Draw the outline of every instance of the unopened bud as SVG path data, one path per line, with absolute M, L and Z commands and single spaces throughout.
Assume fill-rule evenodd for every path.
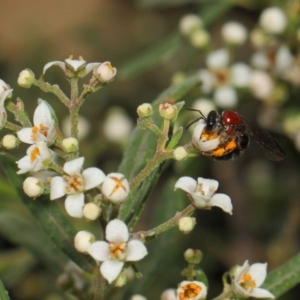
M 33 72 L 29 69 L 26 69 L 20 72 L 20 73 L 17 81 L 20 86 L 24 88 L 30 88 L 32 84 L 34 81 L 35 77 Z
M 141 117 L 148 117 L 152 115 L 153 113 L 152 105 L 148 103 L 143 103 L 143 104 L 138 106 L 137 111 L 138 116 Z
M 108 83 L 112 81 L 116 75 L 117 71 L 117 69 L 112 66 L 110 62 L 106 61 L 108 62 L 101 63 L 97 68 L 95 68 L 93 73 L 96 78 L 97 78 L 99 82 L 104 83 Z
M 4 136 L 2 140 L 2 145 L 4 148 L 9 150 L 12 149 L 16 148 L 18 144 L 18 140 L 17 137 L 11 134 L 8 134 Z
M 179 31 L 184 35 L 189 35 L 196 29 L 201 28 L 203 23 L 201 19 L 198 15 L 194 14 L 189 14 L 182 17 L 179 24 Z
M 175 119 L 178 111 L 176 106 L 168 103 L 164 103 L 159 105 L 159 112 L 162 118 L 169 120 Z
M 74 239 L 74 245 L 77 251 L 83 253 L 87 253 L 87 250 L 92 244 L 95 240 L 95 237 L 91 232 L 87 231 L 79 231 L 76 235 Z
M 175 289 L 170 288 L 166 290 L 161 294 L 160 300 L 174 300 L 178 299 L 176 297 L 176 293 Z
M 90 220 L 92 221 L 97 219 L 100 215 L 102 210 L 99 206 L 92 202 L 85 204 L 83 208 L 83 217 L 88 220 Z
M 147 298 L 139 294 L 135 294 L 137 295 L 133 295 L 130 299 L 131 300 L 147 300 Z
M 173 157 L 176 161 L 180 161 L 187 157 L 187 153 L 188 154 L 184 147 L 180 146 L 181 147 L 177 147 L 174 151 L 173 153 Z
M 278 34 L 282 33 L 285 29 L 287 25 L 288 21 L 286 16 L 284 12 L 278 7 L 269 7 L 264 10 L 263 11 L 260 17 L 259 22 L 262 28 L 269 33 L 274 34 Z
M 178 224 L 179 230 L 186 234 L 192 231 L 196 224 L 196 219 L 192 217 L 183 217 L 179 219 L 179 223 Z
M 247 36 L 247 29 L 241 24 L 237 22 L 232 21 L 227 23 L 222 27 L 222 36 L 223 38 L 227 43 L 239 45 L 243 44 L 246 40 Z
M 201 262 L 203 255 L 201 251 L 197 249 L 192 249 L 188 248 L 184 253 L 184 257 L 187 262 L 191 264 L 199 264 Z
M 77 151 L 78 149 L 78 141 L 77 139 L 73 137 L 71 137 L 63 139 L 62 144 L 63 147 L 65 151 L 69 153 L 72 152 Z
M 196 48 L 201 49 L 205 47 L 209 44 L 210 40 L 210 36 L 208 32 L 206 30 L 202 29 L 199 29 L 195 31 L 190 35 L 190 41 L 192 45 Z
M 34 198 L 38 197 L 43 194 L 44 190 L 44 184 L 38 178 L 34 177 L 27 177 L 23 183 L 23 189 L 26 195 L 27 195 L 30 197 Z
M 121 273 L 117 278 L 114 283 L 114 286 L 119 287 L 124 287 L 122 286 L 126 285 L 127 281 L 127 278 L 124 272 L 121 272 Z

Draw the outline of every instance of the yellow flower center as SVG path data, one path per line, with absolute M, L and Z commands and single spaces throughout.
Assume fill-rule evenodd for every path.
M 112 243 L 109 245 L 110 253 L 110 258 L 115 259 L 121 260 L 125 259 L 126 255 L 126 243 Z
M 195 298 L 201 291 L 201 287 L 193 283 L 190 283 L 182 287 L 183 291 L 179 293 L 179 299 L 182 300 L 186 300 Z
M 85 187 L 85 183 L 84 179 L 82 175 L 77 173 L 75 173 L 71 175 L 64 175 L 63 177 L 64 179 L 67 183 L 65 188 L 66 192 L 66 194 L 74 194 L 83 192 Z
M 247 274 L 244 274 L 240 281 L 241 286 L 245 289 L 248 290 L 252 290 L 256 287 L 256 283 L 255 280 L 253 280 L 251 275 L 249 273 L 245 273 Z
M 32 136 L 31 134 L 32 139 L 36 141 L 37 139 L 37 133 L 39 133 L 45 136 L 46 138 L 48 135 L 48 129 L 45 125 L 41 123 L 39 126 L 33 126 L 32 129 Z
M 36 160 L 40 153 L 38 147 L 36 147 L 31 151 L 30 155 L 30 159 L 32 163 L 33 162 Z

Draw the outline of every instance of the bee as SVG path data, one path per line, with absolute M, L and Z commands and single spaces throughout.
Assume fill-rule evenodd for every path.
M 229 110 L 224 111 L 220 114 L 213 110 L 205 117 L 200 110 L 190 109 L 187 110 L 198 111 L 201 115 L 198 126 L 200 126 L 198 131 L 195 129 L 193 136 L 193 145 L 204 155 L 209 156 L 216 160 L 231 160 L 236 158 L 243 154 L 250 144 L 250 137 L 254 139 L 261 146 L 266 157 L 271 160 L 278 161 L 284 159 L 285 153 L 283 149 L 271 134 L 253 124 L 237 113 Z M 199 118 L 187 126 L 188 127 L 199 120 Z

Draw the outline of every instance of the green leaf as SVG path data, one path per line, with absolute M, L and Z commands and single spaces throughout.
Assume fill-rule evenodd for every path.
M 5 288 L 1 280 L 0 281 L 0 299 L 3 300 L 10 300 L 9 295 L 8 297 L 8 293 Z
M 16 174 L 17 170 L 16 164 L 14 159 L 7 155 L 2 160 L 3 169 L 12 185 L 16 188 L 18 194 L 21 200 L 29 210 L 34 218 L 39 224 L 44 231 L 54 243 L 58 249 L 59 249 L 85 271 L 90 272 L 93 270 L 93 264 L 92 260 L 77 252 L 74 247 L 74 237 L 77 232 L 67 216 L 63 213 L 58 204 L 58 203 L 49 199 L 49 195 L 44 195 L 34 200 L 26 195 L 23 191 L 22 185 L 25 177 Z
M 290 290 L 297 284 L 300 282 L 300 253 L 299 253 L 280 267 L 274 270 L 268 274 L 267 278 L 261 287 L 266 289 L 276 296 L 276 298 L 284 294 Z
M 178 51 L 182 44 L 182 39 L 180 35 L 176 32 L 165 38 L 160 42 L 148 48 L 140 54 L 136 56 L 132 59 L 125 63 L 118 71 L 118 78 L 125 79 L 135 77 L 139 75 L 144 72 L 149 70 L 155 66 L 161 64 L 169 59 Z
M 125 151 L 123 159 L 119 168 L 119 172 L 123 173 L 130 182 L 145 166 L 149 159 L 151 159 L 155 153 L 156 137 L 152 132 L 143 130 L 137 127 L 136 127 Z M 142 210 L 135 205 L 144 205 L 143 203 L 150 194 L 152 189 L 162 170 L 162 168 L 157 168 L 143 183 L 140 188 L 133 191 L 121 206 L 118 218 L 122 220 L 126 220 L 127 224 L 133 217 L 136 221 Z M 180 84 L 171 86 L 160 95 L 158 97 L 153 103 L 153 121 L 157 124 L 162 120 L 158 112 L 158 105 L 169 99 L 175 102 L 177 102 L 185 95 L 195 87 L 199 82 L 198 76 L 193 76 L 188 78 Z M 131 223 L 131 228 L 135 222 Z
M 33 220 L 29 220 L 22 217 L 21 216 L 9 211 L 0 211 L 0 230 L 1 234 L 7 238 L 10 242 L 16 245 L 19 245 L 29 250 L 34 256 L 45 264 L 48 268 L 53 270 L 54 272 L 58 274 L 62 272 L 65 265 L 70 259 L 62 253 L 54 244 L 49 238 L 38 226 Z

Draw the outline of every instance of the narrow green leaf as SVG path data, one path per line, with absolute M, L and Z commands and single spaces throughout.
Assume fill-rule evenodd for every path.
M 55 201 L 50 201 L 49 196 L 47 195 L 42 196 L 35 200 L 24 194 L 22 186 L 25 177 L 16 174 L 17 170 L 15 161 L 12 157 L 6 156 L 2 158 L 3 168 L 11 184 L 15 187 L 20 198 L 44 231 L 59 249 L 85 271 L 91 272 L 93 268 L 93 264 L 92 260 L 77 252 L 74 247 L 74 242 L 73 242 L 76 231 L 69 219 L 62 211 L 59 206 Z
M 152 158 L 155 152 L 156 136 L 151 132 L 136 127 L 125 151 L 123 159 L 119 168 L 119 172 L 123 173 L 130 182 L 145 166 L 148 160 Z M 149 196 L 152 189 L 157 179 L 157 174 L 163 170 L 161 168 L 157 168 L 144 182 L 140 188 L 131 193 L 126 201 L 121 206 L 118 218 L 127 222 L 139 214 L 141 210 L 134 211 L 137 207 L 134 205 L 144 203 L 146 196 Z M 172 101 L 178 102 L 185 95 L 196 86 L 199 82 L 198 76 L 191 76 L 181 83 L 170 87 L 161 94 L 153 103 L 153 112 L 154 110 L 153 118 L 155 123 L 158 124 L 161 122 L 161 118 L 158 112 L 158 106 L 168 99 L 172 99 Z
M 274 270 L 268 274 L 267 278 L 261 287 L 269 290 L 273 294 L 274 294 L 276 298 L 284 294 L 293 288 L 296 284 L 300 283 L 300 253 L 299 253 L 284 264 L 278 268 Z
M 16 245 L 19 245 L 29 250 L 38 259 L 44 263 L 47 267 L 51 269 L 56 273 L 61 273 L 65 265 L 70 259 L 60 251 L 34 221 L 26 219 L 12 212 L 8 211 L 0 211 L 0 230 L 1 234 L 7 238 L 10 242 Z
M 182 39 L 178 32 L 175 32 L 157 44 L 148 48 L 144 51 L 127 62 L 119 68 L 118 73 L 118 79 L 125 79 L 137 76 L 144 72 L 149 70 L 155 66 L 162 63 L 166 61 L 170 58 L 178 51 L 182 44 Z
M 3 300 L 10 300 L 9 295 L 8 297 L 8 293 L 5 288 L 1 280 L 0 281 L 0 299 Z

